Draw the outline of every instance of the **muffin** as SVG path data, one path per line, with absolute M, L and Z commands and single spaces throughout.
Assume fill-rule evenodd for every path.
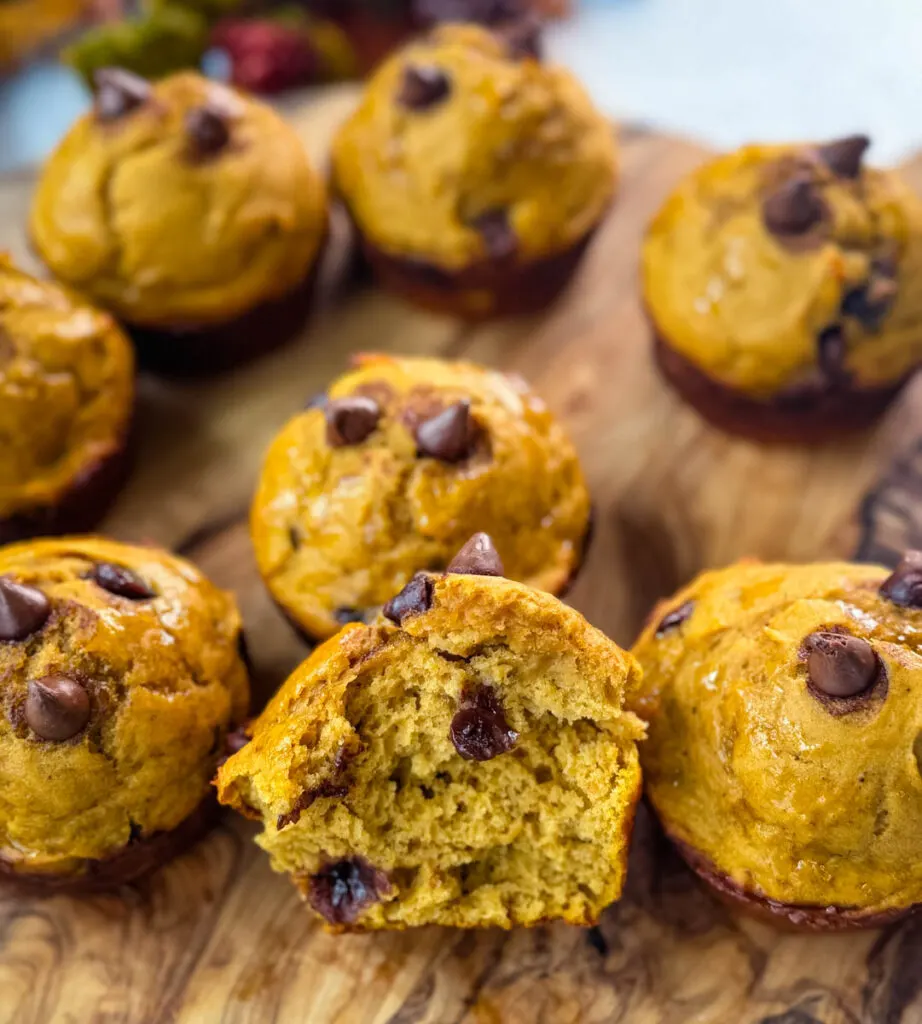
M 473 318 L 537 310 L 552 301 L 566 283 L 614 197 L 617 173 L 614 129 L 592 105 L 581 86 L 565 69 L 541 64 L 523 41 L 471 25 L 447 25 L 412 43 L 386 61 L 369 82 L 358 109 L 337 134 L 333 149 L 334 187 L 350 211 L 370 264 L 383 284 L 425 307 Z
M 84 292 L 130 326 L 144 364 L 170 372 L 205 372 L 224 368 L 286 340 L 301 327 L 309 307 L 311 278 L 325 237 L 327 221 L 325 186 L 309 162 L 298 136 L 268 106 L 193 73 L 180 73 L 152 85 L 121 70 L 99 71 L 94 109 L 79 119 L 49 159 L 40 176 L 31 211 L 31 237 L 40 256 L 58 278 Z
M 248 711 L 248 679 L 240 652 L 241 620 L 233 599 L 210 584 L 191 564 L 156 549 L 130 546 L 96 537 L 30 541 L 0 549 L 0 675 L 3 713 L 0 723 L 0 873 L 42 887 L 99 888 L 128 882 L 168 859 L 202 831 L 214 806 L 209 787 L 228 733 Z
M 64 288 L 29 277 L 0 252 L 0 544 L 32 536 L 90 529 L 99 521 L 123 481 L 128 463 L 127 451 L 134 399 L 134 358 L 130 343 L 108 314 L 96 310 Z
M 622 709 L 625 692 L 639 683 L 635 661 L 553 596 L 504 579 L 498 555 L 485 537 L 460 552 L 445 575 L 417 574 L 372 625 L 349 624 L 293 673 L 251 728 L 252 740 L 218 770 L 218 799 L 264 824 L 257 841 L 269 854 L 274 870 L 290 873 L 310 907 L 332 931 L 394 929 L 436 924 L 468 928 L 530 926 L 556 919 L 588 925 L 621 893 L 634 808 L 640 787 L 636 742 L 644 733 L 640 721 Z
M 771 921 L 799 929 L 827 931 L 881 925 L 922 905 L 922 868 L 916 855 L 922 820 L 922 554 L 912 552 L 892 574 L 878 566 L 837 563 L 796 566 L 743 563 L 703 575 L 659 608 L 633 650 L 644 670 L 643 682 L 629 704 L 649 725 L 649 738 L 641 750 L 647 795 L 665 829 L 693 869 L 721 896 Z
M 251 532 L 259 569 L 276 602 L 308 637 L 326 639 L 347 622 L 373 619 L 376 611 L 422 569 L 441 570 L 469 535 L 482 530 L 492 535 L 510 577 L 555 594 L 564 590 L 581 564 L 590 520 L 590 500 L 575 449 L 559 424 L 522 380 L 472 364 L 431 359 L 366 355 L 355 358 L 354 367 L 286 425 L 269 447 L 252 507 Z
M 700 414 L 723 429 L 767 440 L 816 440 L 840 431 L 865 426 L 885 409 L 922 360 L 922 256 L 922 203 L 895 171 L 871 169 L 863 161 L 868 138 L 857 135 L 822 145 L 751 145 L 707 163 L 680 184 L 651 223 L 643 249 L 643 293 L 656 335 L 656 356 L 663 375 Z

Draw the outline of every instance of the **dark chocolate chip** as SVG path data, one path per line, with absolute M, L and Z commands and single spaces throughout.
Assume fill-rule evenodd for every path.
M 200 157 L 214 156 L 225 148 L 230 140 L 230 126 L 228 116 L 223 112 L 207 105 L 190 109 L 185 118 L 185 129 L 194 153 Z
M 676 608 L 666 613 L 657 626 L 655 633 L 655 637 L 661 637 L 670 631 L 677 628 L 690 618 L 694 610 L 694 601 L 687 601 Z
M 879 671 L 879 659 L 868 641 L 847 634 L 829 631 L 818 631 L 805 638 L 803 648 L 806 657 L 809 685 L 827 696 L 838 698 L 853 697 L 869 689 L 876 681 Z
M 859 176 L 862 166 L 862 160 L 865 153 L 870 144 L 870 140 L 866 135 L 856 134 L 839 139 L 819 147 L 818 152 L 820 158 L 833 173 L 839 177 L 853 180 Z
M 847 293 L 842 300 L 841 309 L 843 315 L 855 318 L 868 330 L 876 330 L 892 305 L 898 292 L 897 282 L 890 276 L 872 272 L 866 284 Z
M 514 255 L 518 245 L 517 239 L 509 220 L 508 210 L 502 209 L 497 209 L 484 213 L 471 221 L 472 226 L 480 233 L 489 257 L 494 260 L 504 260 Z
M 353 395 L 328 402 L 325 411 L 327 425 L 326 436 L 328 444 L 332 447 L 357 445 L 364 441 L 376 428 L 381 416 L 381 406 L 373 399 L 359 395 Z
M 0 641 L 19 641 L 37 632 L 47 621 L 51 608 L 50 603 L 42 591 L 34 587 L 20 584 L 6 577 L 0 577 Z
M 407 65 L 404 70 L 398 94 L 398 102 L 406 108 L 416 111 L 427 109 L 438 104 L 447 98 L 451 90 L 449 78 L 443 69 L 434 65 Z
M 147 600 L 155 597 L 155 593 L 145 581 L 132 571 L 124 567 L 111 563 L 98 563 L 90 576 L 97 584 L 105 590 L 115 595 L 136 601 Z
M 844 333 L 840 325 L 832 325 L 819 333 L 817 340 L 817 358 L 820 369 L 829 380 L 836 383 L 843 383 L 849 380 L 850 376 L 845 366 L 845 359 L 847 352 L 847 347 Z
M 329 864 L 309 879 L 308 900 L 312 908 L 332 925 L 352 924 L 367 906 L 377 901 L 390 890 L 390 884 L 385 873 L 374 868 L 361 857 L 354 857 Z
M 465 399 L 454 404 L 434 416 L 419 423 L 416 428 L 415 433 L 419 454 L 452 463 L 461 461 L 471 455 L 475 438 L 475 429 L 470 410 L 470 402 Z
M 421 613 L 427 611 L 431 607 L 433 590 L 432 581 L 423 573 L 417 573 L 404 587 L 401 591 L 385 604 L 382 610 L 385 617 L 400 625 L 407 616 Z
M 922 551 L 911 550 L 906 552 L 892 573 L 883 583 L 880 588 L 880 594 L 894 604 L 911 609 L 922 609 Z
M 458 552 L 447 566 L 447 573 L 500 577 L 504 576 L 504 568 L 500 557 L 489 535 L 482 531 L 473 535 Z
M 130 821 L 129 832 L 128 845 L 133 845 L 139 843 L 143 837 L 143 829 L 141 825 L 133 821 Z
M 361 623 L 365 621 L 365 611 L 362 609 L 347 607 L 336 608 L 333 614 L 334 619 L 341 625 L 353 623 Z
M 464 758 L 481 762 L 489 760 L 511 750 L 515 745 L 518 735 L 508 724 L 497 696 L 492 686 L 481 686 L 472 694 L 463 698 L 461 706 L 452 719 L 450 726 L 450 738 L 457 752 Z
M 85 688 L 77 681 L 62 675 L 51 675 L 29 682 L 25 708 L 25 720 L 36 735 L 45 740 L 60 741 L 72 738 L 86 726 L 90 716 L 90 700 Z
M 764 224 L 771 233 L 778 236 L 794 236 L 804 234 L 820 223 L 827 215 L 827 208 L 815 183 L 807 177 L 795 177 L 785 183 L 764 199 L 762 211 Z
M 145 80 L 121 68 L 99 68 L 93 75 L 95 91 L 94 109 L 96 118 L 101 121 L 106 122 L 117 120 L 144 104 L 149 99 L 151 92 L 151 85 Z

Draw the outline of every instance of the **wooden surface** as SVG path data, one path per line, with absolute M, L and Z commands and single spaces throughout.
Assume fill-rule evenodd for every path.
M 913 501 L 922 504 L 922 380 L 873 434 L 815 449 L 761 448 L 716 434 L 676 401 L 655 376 L 637 296 L 637 251 L 643 226 L 670 186 L 703 156 L 695 145 L 629 130 L 623 137 L 624 180 L 621 198 L 568 295 L 545 318 L 474 327 L 417 313 L 369 289 L 320 314 L 301 342 L 237 374 L 209 384 L 170 386 L 143 381 L 140 464 L 106 528 L 120 538 L 154 540 L 189 555 L 241 598 L 263 695 L 279 683 L 305 653 L 271 606 L 255 573 L 244 519 L 263 449 L 286 418 L 345 366 L 350 352 L 370 349 L 467 357 L 523 372 L 567 422 L 583 457 L 596 502 L 597 530 L 588 565 L 569 599 L 617 641 L 628 644 L 652 602 L 698 570 L 746 555 L 801 560 L 860 551 L 879 558 L 920 537 Z M 641 816 L 627 895 L 590 931 L 558 926 L 528 932 L 467 934 L 434 928 L 396 936 L 326 936 L 308 919 L 287 879 L 272 874 L 248 823 L 228 817 L 209 839 L 148 881 L 118 896 L 29 900 L 0 890 L 0 1021 L 18 1024 L 200 1022 L 347 1024 L 603 1024 L 620 1021 L 715 1024 L 895 1024 L 922 1021 L 922 922 L 843 938 L 786 936 L 730 914 L 701 892 Z M 22 228 L 31 185 L 25 176 L 0 184 L 0 243 L 26 259 Z M 292 114 L 321 159 L 329 130 L 351 101 L 342 94 Z

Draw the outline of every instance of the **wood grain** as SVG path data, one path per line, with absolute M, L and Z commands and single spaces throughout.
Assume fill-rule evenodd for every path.
M 652 602 L 698 570 L 745 555 L 803 560 L 858 551 L 864 557 L 890 559 L 906 543 L 922 543 L 918 508 L 922 493 L 922 390 L 912 386 L 880 427 L 866 436 L 811 449 L 761 447 L 719 435 L 667 392 L 654 372 L 637 294 L 637 252 L 644 225 L 670 186 L 704 156 L 696 145 L 642 131 L 623 135 L 624 183 L 621 198 L 568 294 L 543 318 L 471 327 L 416 312 L 370 288 L 320 312 L 299 343 L 233 375 L 203 385 L 142 381 L 139 462 L 133 478 L 105 527 L 119 538 L 152 540 L 182 550 L 240 597 L 252 642 L 258 690 L 265 697 L 306 653 L 274 610 L 256 576 L 246 531 L 247 507 L 263 451 L 275 430 L 346 364 L 350 352 L 371 349 L 464 356 L 519 371 L 532 380 L 567 423 L 580 449 L 593 490 L 598 523 L 589 561 L 569 599 L 619 642 L 629 643 Z M 396 936 L 326 936 L 308 919 L 287 880 L 273 875 L 252 840 L 253 826 L 230 817 L 202 844 L 148 881 L 115 897 L 29 899 L 0 890 L 0 1021 L 18 1024 L 157 1024 L 167 1022 L 358 1024 L 685 1024 L 911 1024 L 922 1020 L 922 922 L 849 937 L 796 937 L 735 917 L 701 892 L 642 813 L 627 893 L 594 930 L 553 926 L 529 932 L 468 934 L 432 929 Z M 296 103 L 288 111 L 319 160 L 324 158 L 329 131 L 353 100 L 341 90 L 319 103 Z M 0 243 L 27 261 L 22 228 L 32 181 L 23 175 L 0 184 Z

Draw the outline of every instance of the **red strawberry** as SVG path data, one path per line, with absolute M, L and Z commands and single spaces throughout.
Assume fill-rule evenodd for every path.
M 254 19 L 227 19 L 217 24 L 212 35 L 213 45 L 225 51 L 231 63 L 231 80 L 234 85 L 251 92 L 269 94 L 317 81 L 321 75 L 318 55 L 305 31 L 273 21 Z

